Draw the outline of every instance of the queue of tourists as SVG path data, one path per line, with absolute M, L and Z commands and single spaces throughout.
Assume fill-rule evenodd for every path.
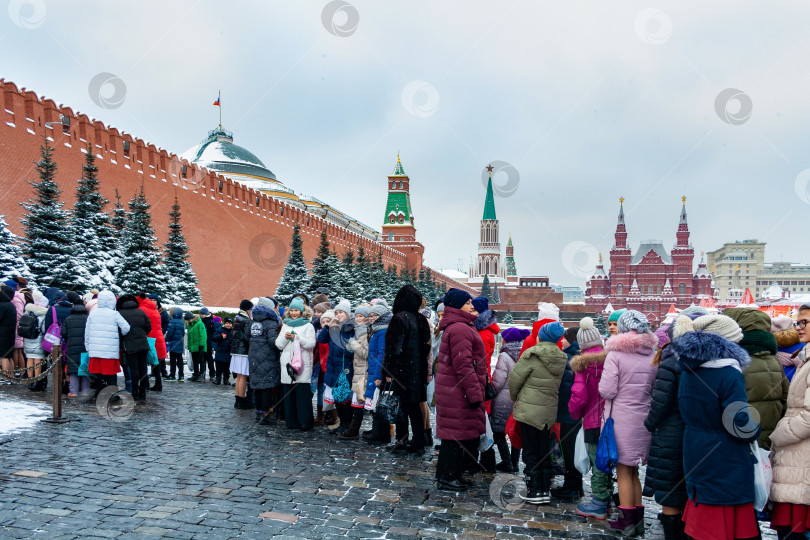
M 810 305 L 801 306 L 796 320 L 738 307 L 716 315 L 692 306 L 656 329 L 638 310 L 611 312 L 605 337 L 588 316 L 566 329 L 555 304 L 541 303 L 532 328 L 501 328 L 486 299 L 452 288 L 432 307 L 412 284 L 401 287 L 391 306 L 382 298 L 353 306 L 346 299 L 331 299 L 327 289 L 297 294 L 281 303 L 269 295 L 241 301 L 236 316 L 220 316 L 203 307 L 198 313 L 162 306 L 159 296 L 142 291 L 116 296 L 110 291 L 92 291 L 83 296 L 48 288 L 39 294 L 17 278 L 0 285 L 0 348 L 4 378 L 36 378 L 47 365 L 49 340 L 63 347 L 69 398 L 98 394 L 105 386 L 117 386 L 120 372 L 135 402 L 145 401 L 148 391 L 163 392 L 165 382 L 185 382 L 205 381 L 234 388 L 234 409 L 251 411 L 256 426 L 278 426 L 301 431 L 321 430 L 338 441 L 364 441 L 407 459 L 437 450 L 436 488 L 450 493 L 467 490 L 487 474 L 525 475 L 524 503 L 541 506 L 558 501 L 575 501 L 579 515 L 606 520 L 610 528 L 630 537 L 645 533 L 644 497 L 653 498 L 663 509 L 658 516 L 667 539 L 760 538 L 760 521 L 768 522 L 781 538 L 806 538 L 810 533 L 810 364 L 808 357 Z M 590 497 L 584 498 L 583 475 L 590 475 Z M 30 384 L 32 391 L 43 390 L 47 377 Z M 759 478 L 767 463 L 769 482 Z

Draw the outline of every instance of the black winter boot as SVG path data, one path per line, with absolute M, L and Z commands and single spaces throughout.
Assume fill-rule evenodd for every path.
M 511 473 L 515 470 L 512 464 L 512 459 L 509 447 L 507 442 L 504 438 L 504 440 L 498 440 L 497 447 L 501 457 L 501 462 L 496 465 L 496 469 L 503 472 Z
M 682 515 L 668 515 L 661 513 L 658 516 L 659 521 L 661 522 L 665 540 L 683 540 L 686 538 L 684 530 L 685 524 L 682 520 Z
M 543 491 L 543 483 L 541 479 L 541 473 L 535 472 L 528 475 L 527 490 L 526 496 L 520 495 L 527 502 L 531 504 L 550 504 L 550 495 L 547 488 Z
M 511 461 L 514 472 L 518 473 L 519 469 L 521 450 L 517 448 L 511 447 Z

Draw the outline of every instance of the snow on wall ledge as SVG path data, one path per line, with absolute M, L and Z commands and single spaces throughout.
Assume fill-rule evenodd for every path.
M 40 159 L 40 146 L 46 136 L 55 149 L 54 155 L 58 168 L 56 176 L 67 208 L 75 203 L 75 184 L 80 176 L 87 145 L 91 144 L 96 155 L 102 194 L 113 201 L 117 188 L 125 205 L 143 183 L 160 246 L 166 241 L 170 208 L 176 195 L 181 207 L 183 228 L 190 250 L 190 257 L 205 304 L 238 305 L 239 299 L 274 293 L 289 254 L 292 226 L 300 222 L 305 257 L 309 265 L 315 254 L 324 227 L 331 245 L 339 254 L 362 245 L 367 252 L 375 254 L 382 250 L 385 265 L 405 266 L 407 255 L 387 245 L 370 240 L 355 232 L 235 182 L 217 173 L 197 166 L 178 156 L 73 110 L 0 78 L 0 92 L 3 102 L 0 125 L 0 171 L 3 193 L 0 203 L 0 214 L 5 214 L 12 232 L 22 235 L 19 219 L 24 212 L 19 203 L 32 195 L 28 181 L 36 178 L 35 162 Z M 62 116 L 70 120 L 69 127 L 62 124 Z

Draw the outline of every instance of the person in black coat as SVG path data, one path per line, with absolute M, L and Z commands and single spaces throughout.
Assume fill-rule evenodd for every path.
M 235 402 L 234 407 L 238 409 L 252 409 L 252 392 L 248 387 L 249 362 L 248 357 L 250 335 L 249 330 L 251 323 L 250 312 L 254 306 L 249 300 L 245 299 L 240 302 L 240 310 L 234 319 L 233 330 L 231 336 L 231 363 L 229 368 L 236 378 L 235 389 Z
M 213 342 L 216 348 L 215 355 L 216 378 L 214 384 L 222 384 L 229 386 L 231 354 L 233 322 L 232 319 L 226 317 L 223 321 L 222 326 L 219 330 L 213 337 Z
M 658 330 L 659 342 L 664 344 L 653 362 L 659 362 L 652 392 L 650 410 L 644 424 L 648 431 L 652 433 L 651 443 L 645 479 L 645 496 L 654 496 L 656 501 L 662 506 L 663 513 L 659 515 L 666 539 L 683 537 L 684 526 L 681 515 L 687 500 L 686 487 L 683 468 L 683 447 L 684 425 L 678 405 L 679 382 L 682 369 L 677 355 L 668 340 L 672 338 L 671 325 L 665 335 Z
M 574 462 L 574 456 L 576 439 L 582 424 L 571 417 L 568 406 L 571 398 L 572 388 L 574 381 L 574 374 L 570 365 L 570 360 L 581 352 L 576 338 L 580 326 L 573 326 L 565 330 L 562 343 L 564 352 L 568 357 L 559 389 L 557 416 L 556 420 L 560 423 L 560 444 L 564 460 L 565 471 L 563 485 L 557 488 L 553 488 L 549 491 L 553 497 L 564 500 L 575 501 L 584 495 L 582 484 L 582 475 L 576 468 Z
M 200 317 L 206 330 L 207 340 L 207 348 L 204 354 L 205 362 L 208 368 L 209 374 L 209 379 L 213 384 L 215 381 L 215 373 L 213 337 L 217 333 L 219 325 L 215 322 L 212 315 L 207 307 L 203 307 L 200 311 Z M 204 368 L 200 376 L 200 380 L 204 380 Z
M 274 345 L 281 323 L 280 316 L 272 309 L 260 304 L 253 308 L 252 313 L 253 321 L 248 329 L 250 338 L 248 355 L 249 361 L 249 383 L 255 393 L 256 421 L 262 424 L 268 424 L 272 422 L 271 410 L 276 405 L 273 401 L 273 389 L 281 385 L 280 350 Z
M 88 316 L 87 310 L 83 303 L 78 302 L 71 308 L 71 313 L 61 327 L 61 333 L 64 344 L 64 356 L 66 361 L 67 373 L 69 377 L 69 392 L 68 397 L 76 397 L 80 391 L 84 395 L 89 395 L 90 389 L 90 381 L 89 376 L 78 376 L 82 353 L 86 353 L 85 342 L 85 328 Z
M 11 302 L 15 292 L 8 285 L 0 285 L 0 357 L 2 360 L 3 378 L 10 379 L 14 378 L 13 372 L 14 368 L 12 357 L 16 337 L 17 321 L 17 314 L 15 306 Z
M 122 347 L 130 370 L 133 399 L 138 400 L 145 400 L 148 386 L 147 358 L 149 347 L 147 336 L 151 331 L 151 323 L 147 314 L 138 307 L 137 297 L 128 294 L 120 297 L 117 302 L 116 309 L 130 325 L 130 331 L 121 338 Z
M 385 342 L 385 350 L 382 370 L 387 382 L 392 382 L 394 395 L 398 396 L 406 419 L 396 424 L 396 443 L 392 450 L 396 453 L 424 454 L 425 434 L 424 423 L 420 403 L 426 401 L 427 369 L 427 358 L 431 349 L 431 335 L 428 320 L 417 311 L 421 308 L 422 295 L 414 286 L 407 284 L 399 290 L 394 301 L 393 316 L 387 330 Z M 410 421 L 413 438 L 408 446 L 408 419 Z

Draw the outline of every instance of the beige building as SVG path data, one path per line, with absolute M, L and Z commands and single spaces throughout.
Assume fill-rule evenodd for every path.
M 770 286 L 776 282 L 786 293 L 793 295 L 810 292 L 810 265 L 785 262 L 765 263 L 765 243 L 753 239 L 724 243 L 721 248 L 707 253 L 707 265 L 714 278 L 715 286 L 719 293 L 719 299 L 723 302 L 727 297 L 730 289 L 750 289 L 755 298 L 761 298 Z

